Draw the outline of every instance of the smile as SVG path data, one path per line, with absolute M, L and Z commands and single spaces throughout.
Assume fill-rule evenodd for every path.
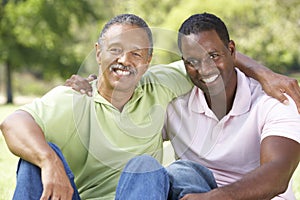
M 133 68 L 127 67 L 129 66 L 125 66 L 118 64 L 114 64 L 116 65 L 111 65 L 110 68 L 111 73 L 112 71 L 116 73 L 119 76 L 129 76 L 131 74 L 136 74 L 136 70 Z
M 125 76 L 130 75 L 130 72 L 128 71 L 119 70 L 115 70 L 115 72 L 119 75 Z
M 205 83 L 210 83 L 214 81 L 218 78 L 219 75 L 217 74 L 218 75 L 214 75 L 208 78 L 202 78 L 201 80 Z

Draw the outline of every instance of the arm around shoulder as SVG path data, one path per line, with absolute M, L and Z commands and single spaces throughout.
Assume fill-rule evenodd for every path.
M 247 56 L 237 52 L 236 54 L 236 58 L 235 62 L 236 66 L 248 76 L 255 79 L 260 82 L 265 92 L 269 95 L 277 99 L 281 102 L 287 104 L 288 100 L 284 93 L 287 93 L 296 103 L 299 114 L 300 112 L 300 88 L 298 83 L 296 79 L 276 73 L 271 70 L 263 65 L 259 63 Z

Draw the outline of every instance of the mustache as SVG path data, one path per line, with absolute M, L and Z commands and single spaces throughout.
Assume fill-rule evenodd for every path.
M 121 64 L 114 64 L 110 66 L 109 70 L 112 71 L 119 69 L 121 70 L 128 71 L 133 74 L 137 74 L 137 69 L 133 67 L 126 66 Z

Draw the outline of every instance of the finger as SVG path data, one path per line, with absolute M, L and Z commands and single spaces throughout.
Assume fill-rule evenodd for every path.
M 189 198 L 189 194 L 184 195 L 181 199 L 180 197 L 180 200 L 188 200 Z
M 81 85 L 77 85 L 75 86 L 79 89 L 74 89 L 78 91 L 79 90 L 81 94 L 86 94 L 91 97 L 92 95 L 92 89 L 91 85 L 87 84 L 83 84 Z
M 285 92 L 295 101 L 299 114 L 300 112 L 300 89 L 298 85 L 292 88 L 290 88 Z
M 80 92 L 82 94 L 87 94 L 87 91 L 83 89 L 80 89 L 79 93 Z
M 51 200 L 61 200 L 63 199 L 58 196 L 54 195 L 52 197 L 51 195 Z
M 288 99 L 284 94 L 284 90 L 280 89 L 280 90 L 277 89 L 276 91 L 272 90 L 272 91 L 267 92 L 267 94 L 276 99 L 282 103 L 286 105 L 290 104 L 289 103 Z
M 287 94 L 294 100 L 298 108 L 299 108 L 300 100 L 300 88 L 297 80 L 295 79 L 289 79 L 286 84 L 286 87 L 284 88 L 286 93 Z
M 74 188 L 73 190 L 72 186 L 70 190 L 66 190 L 68 191 L 64 193 L 65 196 L 61 199 L 72 200 L 74 192 Z
M 71 190 L 65 189 L 61 190 L 63 191 L 54 192 L 54 193 L 51 198 L 51 200 L 72 200 L 73 194 L 73 188 L 69 189 Z
M 291 96 L 295 97 L 292 99 L 295 101 L 299 101 L 300 103 L 300 88 L 298 84 L 294 84 L 290 85 L 286 90 L 286 92 L 289 96 L 293 97 Z
M 40 200 L 49 200 L 51 196 L 51 192 L 52 193 L 49 189 L 48 191 L 46 187 L 43 191 L 42 195 L 41 196 Z
M 275 94 L 275 98 L 279 100 L 279 101 L 285 105 L 289 105 L 289 100 L 288 99 L 284 94 L 284 92 L 282 92 L 278 93 L 276 96 Z
M 68 78 L 64 84 L 64 86 L 71 86 L 69 85 L 70 81 L 70 80 Z
M 68 79 L 67 79 L 64 85 L 67 86 L 73 87 L 73 86 L 75 82 L 79 82 L 83 80 L 80 79 L 84 79 L 77 75 L 73 75 Z
M 97 79 L 97 76 L 94 74 L 90 74 L 87 79 L 89 82 Z

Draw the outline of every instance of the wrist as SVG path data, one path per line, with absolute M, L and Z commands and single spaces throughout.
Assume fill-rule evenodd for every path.
M 221 188 L 212 189 L 214 190 L 210 191 L 212 199 L 216 199 L 229 200 L 234 200 L 234 195 L 232 194 L 231 193 L 229 190 L 226 190 L 226 187 L 219 187 Z
M 261 67 L 260 68 L 256 68 L 255 73 L 255 79 L 261 83 L 264 83 L 268 81 L 268 76 L 269 78 L 271 74 L 272 75 L 274 72 L 268 68 L 264 67 L 265 68 Z
M 47 150 L 39 154 L 38 159 L 38 163 L 37 165 L 41 168 L 54 164 L 57 162 L 58 158 L 57 154 L 49 147 L 49 150 Z

